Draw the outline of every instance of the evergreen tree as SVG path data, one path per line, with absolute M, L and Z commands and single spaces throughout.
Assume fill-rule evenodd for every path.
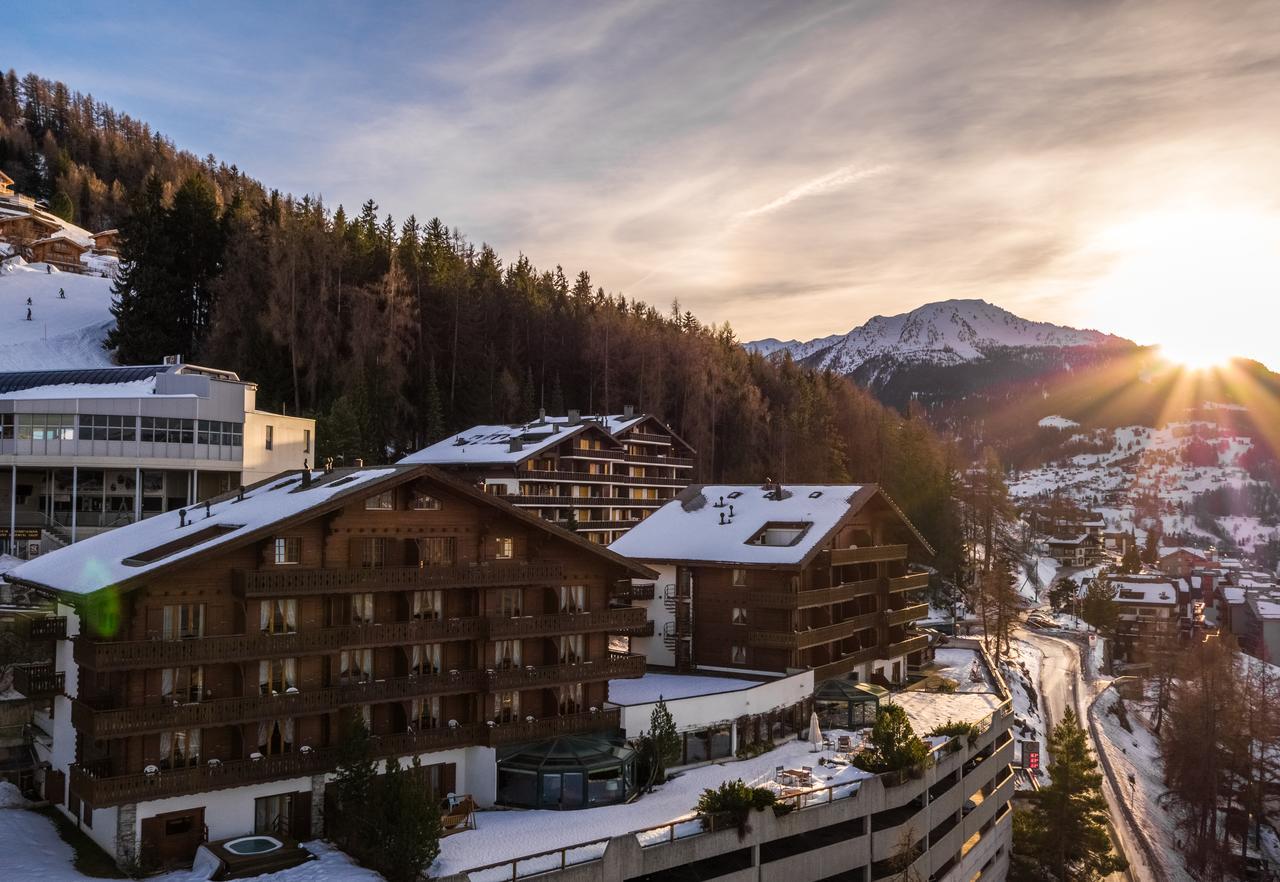
M 372 809 L 376 820 L 374 827 L 375 840 L 362 849 L 363 859 L 390 882 L 416 882 L 439 854 L 442 829 L 439 809 L 429 790 L 423 786 L 420 760 L 415 756 L 409 769 L 403 769 L 396 760 L 387 760 L 385 773 L 377 779 Z
M 1050 736 L 1049 750 L 1052 761 L 1048 769 L 1050 784 L 1033 795 L 1033 807 L 1014 827 L 1014 879 L 1052 879 L 1061 882 L 1089 882 L 1126 869 L 1127 863 L 1113 852 L 1107 825 L 1107 805 L 1102 793 L 1102 775 L 1088 745 L 1087 737 L 1072 709 L 1068 709 Z
M 666 705 L 664 700 L 660 697 L 651 713 L 648 737 L 652 746 L 656 770 L 655 779 L 660 782 L 665 781 L 667 768 L 681 759 L 681 742 L 674 719 Z
M 1117 626 L 1119 613 L 1115 590 L 1107 578 L 1100 576 L 1092 581 L 1087 588 L 1082 605 L 1081 618 L 1104 635 L 1113 635 Z
M 64 220 L 70 222 L 74 222 L 76 217 L 74 204 L 72 200 L 65 190 L 58 189 L 54 194 L 49 203 L 49 209 L 51 213 Z
M 1129 575 L 1136 574 L 1140 572 L 1142 568 L 1142 560 L 1135 542 L 1129 542 L 1127 546 L 1121 561 L 1118 567 L 1118 573 Z
M 928 745 L 916 735 L 905 710 L 899 705 L 887 702 L 879 707 L 875 722 L 867 739 L 867 748 L 855 760 L 855 764 L 867 771 L 878 773 L 906 770 L 918 767 L 928 759 Z

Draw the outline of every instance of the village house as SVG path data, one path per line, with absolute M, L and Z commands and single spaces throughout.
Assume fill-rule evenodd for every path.
M 1210 567 L 1214 565 L 1215 552 L 1185 547 L 1179 547 L 1172 549 L 1162 549 L 1157 565 L 1160 571 L 1170 576 L 1183 578 L 1191 576 L 1196 569 Z
M 320 833 L 326 784 L 334 772 L 341 734 L 352 717 L 364 719 L 380 757 L 423 761 L 425 782 L 436 794 L 467 793 L 481 806 L 496 802 L 501 775 L 508 799 L 539 799 L 501 773 L 505 749 L 528 752 L 545 739 L 582 735 L 603 746 L 619 733 L 619 711 L 606 707 L 608 682 L 644 674 L 645 658 L 609 651 L 609 632 L 643 623 L 643 609 L 610 608 L 609 586 L 622 578 L 653 578 L 654 572 L 426 465 L 404 465 L 288 474 L 64 548 L 14 569 L 12 581 L 56 597 L 65 638 L 57 644 L 56 673 L 64 682 L 52 704 L 53 747 L 45 753 L 44 796 L 116 859 L 156 866 L 189 863 L 201 841 L 277 831 L 304 840 Z M 627 800 L 636 786 L 623 751 L 606 768 L 557 780 L 557 807 L 573 808 Z
M 30 243 L 29 252 L 31 262 L 50 264 L 63 271 L 78 272 L 83 270 L 82 257 L 93 249 L 90 246 L 68 234 L 63 230 L 59 230 L 53 234 Z
M 573 409 L 564 417 L 542 415 L 526 424 L 475 426 L 405 457 L 401 462 L 433 464 L 481 485 L 488 492 L 504 496 L 514 505 L 532 511 L 550 522 L 575 530 L 592 541 L 607 545 L 621 536 L 675 496 L 692 479 L 694 450 L 657 417 L 625 408 L 622 414 L 586 416 Z
M 911 571 L 907 559 L 931 555 L 933 550 L 887 495 L 875 485 L 765 485 L 692 485 L 609 547 L 615 551 L 653 567 L 659 574 L 656 590 L 639 599 L 656 625 L 653 636 L 631 636 L 631 645 L 654 664 L 682 671 L 748 673 L 776 676 L 811 669 L 816 686 L 829 679 L 899 683 L 926 658 L 929 639 L 913 630 L 913 624 L 927 616 L 928 606 L 921 594 L 928 584 L 928 573 Z

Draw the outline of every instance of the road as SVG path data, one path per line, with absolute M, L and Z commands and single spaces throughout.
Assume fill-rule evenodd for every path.
M 1100 751 L 1092 725 L 1088 725 L 1088 709 L 1106 686 L 1095 686 L 1092 670 L 1082 676 L 1081 665 L 1082 647 L 1075 642 L 1027 629 L 1020 629 L 1017 635 L 1038 648 L 1042 654 L 1039 689 L 1046 716 L 1046 734 L 1059 722 L 1068 707 L 1072 707 L 1089 735 L 1094 750 L 1104 762 L 1103 790 L 1110 809 L 1109 825 L 1114 846 L 1130 863 L 1129 872 L 1110 876 L 1111 882 L 1128 879 L 1132 882 L 1164 882 L 1165 878 L 1162 868 L 1153 864 L 1150 855 L 1150 848 L 1122 800 L 1112 771 Z

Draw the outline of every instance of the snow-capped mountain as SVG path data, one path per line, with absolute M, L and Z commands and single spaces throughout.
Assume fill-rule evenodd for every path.
M 794 359 L 849 375 L 872 360 L 949 365 L 981 360 L 995 349 L 1092 346 L 1128 343 L 1123 339 L 1096 331 L 1078 329 L 1023 319 L 1002 308 L 978 299 L 957 299 L 928 304 L 894 317 L 877 316 L 846 334 L 820 338 L 805 342 L 768 339 L 745 344 L 747 349 L 768 356 L 788 350 Z

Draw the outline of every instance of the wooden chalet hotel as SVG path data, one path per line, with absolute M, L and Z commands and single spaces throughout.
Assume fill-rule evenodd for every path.
M 344 714 L 363 714 L 382 758 L 420 756 L 436 792 L 472 793 L 482 805 L 494 801 L 500 750 L 565 734 L 618 732 L 618 710 L 605 708 L 608 679 L 642 676 L 644 657 L 609 652 L 609 634 L 645 625 L 644 609 L 610 607 L 610 591 L 620 580 L 654 578 L 654 572 L 424 464 L 284 475 L 184 510 L 168 512 L 32 560 L 12 572 L 11 579 L 57 596 L 67 639 L 59 640 L 55 670 L 65 673 L 65 689 L 53 698 L 53 738 L 45 795 L 112 855 L 153 865 L 189 862 L 200 841 L 271 830 L 306 839 L 318 834 L 326 775 L 332 772 Z
M 690 481 L 695 451 L 656 416 L 625 408 L 621 415 L 583 415 L 571 409 L 566 416 L 542 416 L 528 424 L 475 426 L 407 456 L 401 462 L 432 464 L 478 483 L 488 492 L 506 496 L 511 503 L 536 513 L 554 523 L 569 526 L 593 542 L 608 545 L 676 496 Z

